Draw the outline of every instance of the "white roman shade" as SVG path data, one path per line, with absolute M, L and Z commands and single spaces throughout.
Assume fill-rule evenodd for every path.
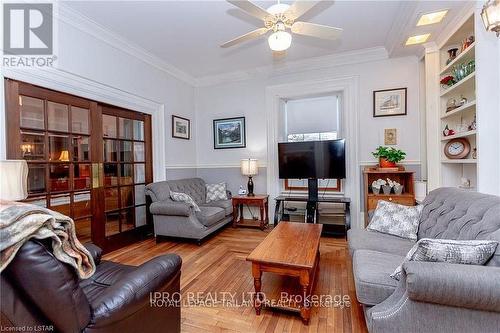
M 339 108 L 338 95 L 330 95 L 328 96 L 302 99 L 290 100 L 286 101 L 286 134 L 326 133 L 324 132 L 339 132 Z
M 4 160 L 0 162 L 0 199 L 15 201 L 24 199 L 28 196 L 27 189 L 28 166 L 26 160 Z

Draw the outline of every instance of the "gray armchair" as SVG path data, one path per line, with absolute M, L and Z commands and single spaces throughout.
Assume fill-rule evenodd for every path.
M 231 194 L 228 190 L 228 200 L 223 200 L 206 203 L 206 190 L 205 183 L 200 177 L 180 180 L 164 181 L 150 184 L 146 186 L 146 193 L 151 199 L 150 211 L 153 216 L 154 230 L 155 236 L 163 236 L 181 238 L 193 239 L 199 242 L 209 235 L 223 227 L 232 221 L 232 211 Z M 186 203 L 173 201 L 170 197 L 170 191 L 186 193 L 191 196 L 198 205 L 201 211 L 197 212 Z

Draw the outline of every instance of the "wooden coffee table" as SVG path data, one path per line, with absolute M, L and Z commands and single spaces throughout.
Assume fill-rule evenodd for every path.
M 254 280 L 255 293 L 254 298 L 254 305 L 257 316 L 261 313 L 262 305 L 299 312 L 304 323 L 308 324 L 310 317 L 310 299 L 314 286 L 316 274 L 319 266 L 319 248 L 322 225 L 301 223 L 281 222 L 250 254 L 246 259 L 252 262 L 252 273 Z M 263 272 L 275 273 L 270 278 L 266 273 L 266 279 L 270 285 L 269 292 L 263 291 L 261 278 Z M 284 303 L 281 296 L 282 291 L 291 296 L 297 296 Z

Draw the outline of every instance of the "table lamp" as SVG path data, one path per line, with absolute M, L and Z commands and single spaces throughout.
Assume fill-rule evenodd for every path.
M 28 166 L 26 160 L 4 160 L 0 162 L 0 199 L 12 201 L 23 200 L 28 196 L 27 188 Z
M 247 186 L 248 187 L 247 196 L 256 196 L 253 192 L 254 188 L 252 177 L 253 176 L 258 174 L 258 170 L 257 159 L 244 159 L 242 160 L 241 161 L 241 171 L 242 175 L 248 176 L 249 178 Z

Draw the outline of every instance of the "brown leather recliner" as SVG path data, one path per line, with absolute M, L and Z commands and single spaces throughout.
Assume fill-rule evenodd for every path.
M 10 327 L 24 328 L 25 331 L 52 332 L 180 332 L 180 304 L 179 300 L 181 265 L 181 258 L 174 254 L 161 255 L 137 267 L 129 266 L 107 261 L 101 261 L 101 249 L 94 245 L 86 245 L 93 257 L 97 267 L 95 275 L 86 280 L 80 280 L 72 267 L 57 260 L 52 253 L 49 241 L 29 240 L 19 251 L 14 259 L 1 274 L 1 328 L 3 332 Z M 163 292 L 163 300 L 170 300 L 174 299 L 179 302 L 157 302 L 152 305 L 150 301 L 151 292 Z

